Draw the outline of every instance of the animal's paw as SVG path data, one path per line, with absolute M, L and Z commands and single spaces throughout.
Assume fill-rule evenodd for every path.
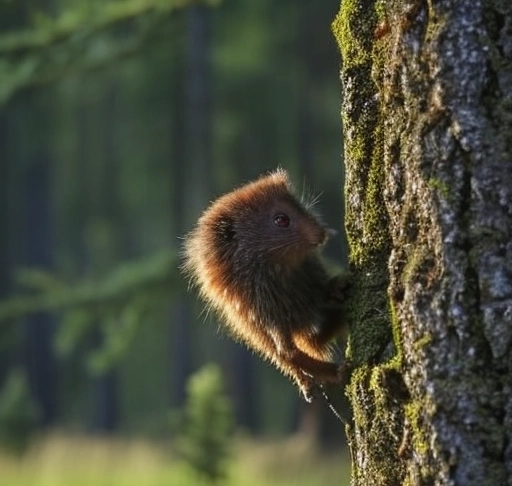
M 348 375 L 349 375 L 352 368 L 352 366 L 350 362 L 349 361 L 345 361 L 339 365 L 337 369 L 338 383 L 343 384 L 347 382 Z
M 320 390 L 319 385 L 315 384 L 311 384 L 307 389 L 301 389 L 303 396 L 306 401 L 306 402 L 311 403 L 319 396 L 320 396 Z
M 308 403 L 312 403 L 319 393 L 318 386 L 312 376 L 301 369 L 301 376 L 297 382 L 302 395 Z

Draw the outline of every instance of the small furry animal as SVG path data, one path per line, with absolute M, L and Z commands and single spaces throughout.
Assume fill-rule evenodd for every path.
M 295 381 L 307 401 L 311 401 L 320 384 L 327 383 L 341 383 L 345 367 L 334 362 L 336 347 L 331 342 L 345 325 L 342 314 L 342 304 L 346 278 L 341 276 L 329 277 L 318 251 L 328 239 L 329 232 L 309 210 L 295 196 L 287 173 L 280 168 L 270 174 L 218 198 L 201 216 L 196 226 L 185 238 L 183 269 L 208 305 L 220 313 L 232 335 L 270 361 L 279 369 Z

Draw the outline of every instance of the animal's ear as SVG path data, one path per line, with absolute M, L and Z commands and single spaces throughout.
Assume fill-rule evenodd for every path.
M 227 241 L 231 241 L 234 239 L 236 232 L 234 226 L 234 222 L 232 218 L 228 217 L 224 217 L 219 220 L 216 226 L 216 232 L 223 240 Z

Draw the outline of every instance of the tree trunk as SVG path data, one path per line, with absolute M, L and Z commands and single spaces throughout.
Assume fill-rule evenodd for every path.
M 343 117 L 345 150 L 347 209 L 346 223 L 351 249 L 351 264 L 355 279 L 347 310 L 351 323 L 350 353 L 354 368 L 348 390 L 355 418 L 347 428 L 353 462 L 353 485 L 512 485 L 512 216 L 512 3 L 503 0 L 473 1 L 405 2 L 344 0 L 333 27 L 342 55 Z

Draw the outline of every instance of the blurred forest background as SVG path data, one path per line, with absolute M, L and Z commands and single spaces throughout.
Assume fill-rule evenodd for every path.
M 50 431 L 62 437 L 119 437 L 161 441 L 178 436 L 191 375 L 211 361 L 221 368 L 222 391 L 232 408 L 234 428 L 263 442 L 268 438 L 310 437 L 323 444 L 342 441 L 343 429 L 322 402 L 308 407 L 287 379 L 221 334 L 213 317 L 201 314 L 201 307 L 178 271 L 181 236 L 187 232 L 212 198 L 279 165 L 288 169 L 299 191 L 321 196 L 317 207 L 327 223 L 339 232 L 326 250 L 329 257 L 342 264 L 345 251 L 342 236 L 342 185 L 339 58 L 329 27 L 340 1 L 272 0 L 189 2 L 182 0 L 19 0 L 0 2 L 0 447 L 21 453 Z M 6 474 L 8 463 L 0 459 L 0 473 Z M 96 450 L 106 446 L 93 441 Z

